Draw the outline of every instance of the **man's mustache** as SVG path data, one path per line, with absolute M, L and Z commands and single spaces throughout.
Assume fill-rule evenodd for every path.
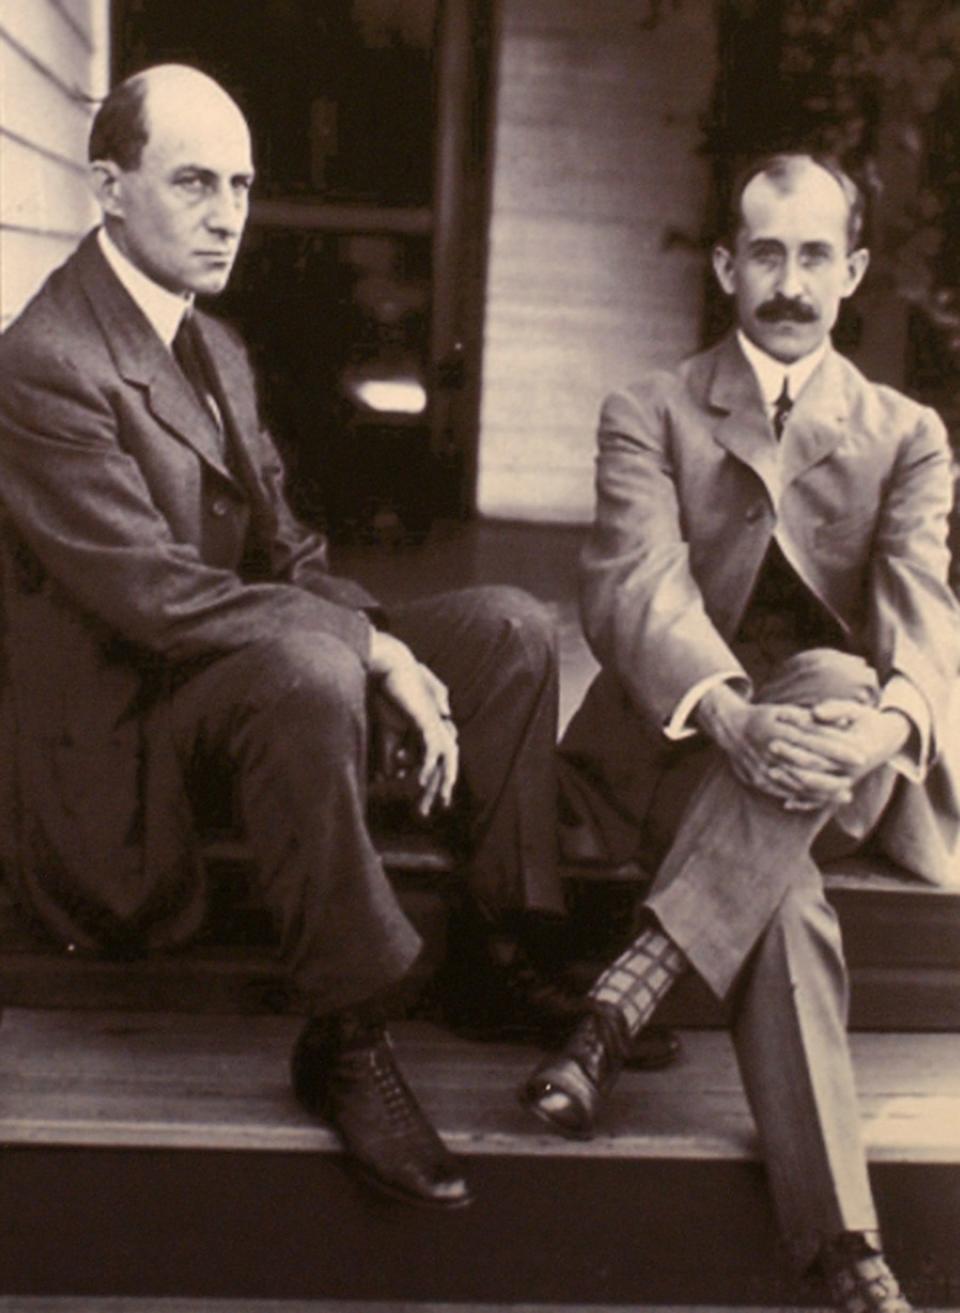
M 818 317 L 816 310 L 808 304 L 800 300 L 778 295 L 759 306 L 756 312 L 756 318 L 764 322 L 775 322 L 779 320 L 791 320 L 798 323 L 814 323 Z

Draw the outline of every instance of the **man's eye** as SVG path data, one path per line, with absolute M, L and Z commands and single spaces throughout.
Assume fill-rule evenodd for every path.
M 201 195 L 206 189 L 206 184 L 204 179 L 197 175 L 189 175 L 179 179 L 177 184 L 180 189 L 191 195 Z

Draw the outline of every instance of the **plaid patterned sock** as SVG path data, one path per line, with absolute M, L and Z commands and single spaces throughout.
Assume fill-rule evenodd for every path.
M 612 1005 L 622 1014 L 631 1038 L 635 1036 L 649 1021 L 656 1007 L 678 978 L 684 974 L 689 964 L 680 949 L 659 928 L 651 927 L 644 930 L 630 946 L 597 979 L 589 992 L 590 1000 Z

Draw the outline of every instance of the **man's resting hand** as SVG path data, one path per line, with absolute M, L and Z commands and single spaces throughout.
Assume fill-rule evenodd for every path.
M 838 807 L 850 802 L 855 784 L 901 750 L 911 731 L 910 721 L 899 712 L 882 711 L 848 699 L 828 699 L 809 709 L 791 704 L 753 704 L 726 684 L 708 691 L 698 707 L 698 722 L 729 758 L 732 769 L 744 783 L 779 800 L 787 810 L 814 810 L 825 806 Z
M 429 815 L 437 800 L 444 808 L 450 804 L 459 766 L 457 732 L 450 715 L 449 695 L 446 686 L 425 666 L 421 664 L 407 646 L 391 635 L 375 629 L 371 635 L 370 656 L 370 673 L 377 681 L 381 692 L 402 712 L 418 736 L 422 749 L 417 778 L 420 792 L 417 808 L 422 817 Z

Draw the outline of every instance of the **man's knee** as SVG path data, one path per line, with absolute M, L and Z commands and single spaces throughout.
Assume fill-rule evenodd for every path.
M 549 610 L 544 604 L 523 590 L 512 586 L 492 585 L 475 590 L 484 620 L 495 629 L 505 647 L 532 667 L 539 669 L 553 661 L 555 650 L 555 626 Z
M 856 701 L 872 705 L 879 699 L 879 685 L 876 673 L 861 656 L 830 648 L 814 648 L 797 653 L 785 659 L 761 685 L 757 691 L 758 698 L 764 702 L 809 705 L 822 700 L 836 698 Z
M 366 672 L 359 658 L 351 648 L 333 637 L 293 632 L 257 645 L 256 661 L 257 671 L 256 687 L 252 691 L 259 710 L 276 719 L 277 723 L 319 723 L 330 728 L 341 721 L 359 723 L 365 719 L 367 685 Z

